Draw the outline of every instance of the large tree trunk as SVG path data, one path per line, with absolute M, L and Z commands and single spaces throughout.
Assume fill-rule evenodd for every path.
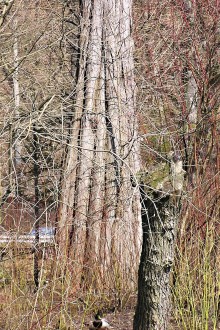
M 105 274 L 105 281 L 111 281 L 116 272 L 131 279 L 135 274 L 137 266 L 141 240 L 140 219 L 140 204 L 137 191 L 133 190 L 130 180 L 130 174 L 139 171 L 139 153 L 137 137 L 137 122 L 135 108 L 135 88 L 133 68 L 133 42 L 131 36 L 131 0 L 84 0 L 81 4 L 81 27 L 79 45 L 80 52 L 78 76 L 75 99 L 75 108 L 71 139 L 68 151 L 62 189 L 62 198 L 60 206 L 60 216 L 58 232 L 58 239 L 61 254 L 66 257 L 69 265 L 71 260 L 78 285 L 82 275 L 91 281 L 95 277 L 96 281 Z M 105 272 L 109 267 L 108 276 Z
M 143 243 L 138 278 L 138 299 L 134 321 L 134 330 L 166 330 L 168 325 L 169 317 L 169 313 L 171 308 L 170 295 L 170 279 L 172 267 L 174 259 L 175 241 L 180 205 L 180 198 L 183 185 L 183 180 L 184 172 L 182 168 L 182 162 L 176 154 L 171 161 L 169 167 L 168 163 L 160 164 L 144 177 L 143 184 L 140 186 L 142 199 L 142 213 Z

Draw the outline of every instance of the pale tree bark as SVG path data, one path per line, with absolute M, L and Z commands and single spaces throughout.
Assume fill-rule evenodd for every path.
M 14 53 L 14 70 L 13 77 L 14 97 L 14 104 L 15 106 L 14 111 L 15 117 L 17 120 L 19 116 L 20 96 L 19 80 L 18 75 L 19 75 L 18 70 L 19 63 L 18 60 L 18 39 L 15 32 L 13 49 Z M 21 154 L 20 149 L 20 145 L 18 140 L 16 140 L 18 138 L 18 134 L 15 134 L 15 141 L 14 147 L 15 153 L 15 168 L 18 163 L 19 165 Z
M 20 97 L 19 76 L 19 60 L 18 47 L 17 26 L 17 19 L 15 19 L 14 26 L 14 35 L 13 50 L 14 62 L 13 83 L 14 105 L 14 110 L 15 124 L 13 130 L 13 142 L 14 156 L 12 162 L 14 167 L 15 177 L 15 194 L 19 196 L 19 166 L 21 162 L 21 147 L 19 139 L 19 128 L 16 123 L 19 122 L 19 117 Z
M 140 186 L 142 201 L 142 215 L 143 243 L 138 278 L 138 298 L 134 321 L 134 330 L 164 330 L 168 329 L 169 318 L 171 309 L 170 288 L 171 272 L 174 260 L 175 240 L 180 209 L 181 192 L 183 188 L 184 172 L 182 166 L 182 162 L 178 155 L 173 155 L 169 162 L 159 164 L 148 173 L 141 177 L 142 182 Z
M 131 0 L 94 0 L 86 0 L 81 2 L 81 21 L 79 47 L 79 71 L 76 89 L 74 118 L 72 128 L 72 134 L 67 156 L 65 172 L 63 182 L 60 209 L 60 220 L 58 226 L 58 240 L 61 254 L 66 257 L 69 265 L 71 260 L 78 284 L 81 277 L 91 280 L 95 276 L 95 281 L 103 280 L 112 282 L 112 276 L 119 272 L 122 276 L 134 279 L 137 267 L 141 238 L 139 193 L 131 187 L 130 174 L 139 171 L 139 149 L 137 135 L 137 122 L 135 106 L 135 92 L 133 54 L 133 41 L 131 35 Z

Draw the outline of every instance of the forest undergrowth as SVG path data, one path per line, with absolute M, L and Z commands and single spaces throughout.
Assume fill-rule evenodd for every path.
M 40 276 L 40 287 L 36 291 L 33 276 L 33 255 L 30 249 L 22 249 L 12 244 L 3 256 L 0 265 L 0 330 L 7 330 L 19 329 L 23 330 L 40 329 L 80 330 L 87 329 L 90 321 L 98 310 L 104 314 L 111 324 L 113 329 L 132 330 L 132 325 L 136 300 L 136 293 L 120 278 L 120 274 L 115 271 L 115 278 L 111 280 L 111 287 L 107 285 L 97 286 L 97 279 L 99 275 L 99 270 L 88 283 L 83 282 L 80 288 L 74 287 L 73 269 L 62 265 L 61 261 L 57 259 L 55 248 L 47 247 L 43 250 L 41 257 Z M 206 228 L 204 236 L 189 235 L 179 240 L 176 256 L 175 266 L 173 271 L 172 282 L 173 302 L 170 323 L 170 330 L 178 329 L 191 330 L 218 330 L 220 282 L 219 236 L 216 230 L 216 224 Z

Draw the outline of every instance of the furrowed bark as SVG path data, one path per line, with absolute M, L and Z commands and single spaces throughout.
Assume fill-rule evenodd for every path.
M 181 194 L 183 187 L 184 172 L 182 168 L 182 161 L 175 155 L 170 165 L 162 163 L 144 178 L 144 182 L 140 186 L 142 201 L 142 217 L 143 241 L 138 278 L 138 300 L 134 320 L 134 330 L 165 330 L 168 328 L 169 314 L 171 308 L 170 293 L 170 286 L 171 272 L 174 259 L 175 241 L 181 202 Z
M 58 241 L 61 255 L 66 255 L 67 263 L 73 265 L 77 284 L 81 279 L 91 281 L 95 273 L 99 275 L 94 278 L 98 282 L 99 276 L 107 281 L 112 282 L 112 277 L 120 270 L 123 276 L 135 279 L 141 239 L 140 220 L 140 206 L 138 189 L 134 192 L 130 180 L 130 174 L 139 171 L 139 148 L 137 138 L 137 120 L 135 110 L 135 93 L 133 55 L 133 42 L 131 36 L 131 7 L 132 1 L 98 0 L 92 1 L 88 0 L 81 3 L 81 28 L 79 46 L 80 51 L 79 64 L 79 73 L 76 92 L 75 110 L 71 140 L 67 158 L 62 190 L 62 199 L 60 207 L 60 218 L 58 232 Z M 107 280 L 106 269 L 111 269 Z

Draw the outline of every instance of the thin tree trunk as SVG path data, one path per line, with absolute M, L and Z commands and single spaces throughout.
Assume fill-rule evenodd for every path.
M 75 109 L 71 143 L 68 153 L 62 190 L 63 195 L 60 208 L 60 216 L 58 238 L 61 253 L 66 255 L 69 260 L 75 261 L 74 268 L 79 283 L 81 275 L 91 280 L 94 275 L 94 268 L 101 277 L 106 276 L 106 270 L 111 266 L 112 274 L 120 269 L 122 273 L 134 277 L 137 266 L 141 238 L 140 223 L 140 205 L 137 191 L 133 191 L 130 181 L 130 173 L 136 173 L 139 169 L 139 150 L 137 138 L 137 122 L 135 108 L 135 89 L 133 67 L 133 42 L 131 36 L 131 0 L 116 1 L 112 0 L 84 0 L 81 6 L 81 31 L 79 45 L 80 52 L 78 81 L 77 83 Z M 95 276 L 97 282 L 99 276 Z
M 37 290 L 39 287 L 39 233 L 39 214 L 40 216 L 39 207 L 40 192 L 39 189 L 39 180 L 40 170 L 39 159 L 40 157 L 39 142 L 36 128 L 34 123 L 33 128 L 33 144 L 34 150 L 33 155 L 34 167 L 33 171 L 34 175 L 34 189 L 35 197 L 34 206 L 35 222 L 34 227 L 35 231 L 34 250 L 34 277 L 35 289 Z
M 19 64 L 18 57 L 18 47 L 17 26 L 17 19 L 15 19 L 14 26 L 14 38 L 13 49 L 14 63 L 13 82 L 14 104 L 14 110 L 15 124 L 13 134 L 13 147 L 14 151 L 13 164 L 14 168 L 15 186 L 15 195 L 19 195 L 20 184 L 18 183 L 20 182 L 19 177 L 20 176 L 19 171 L 19 166 L 21 162 L 21 147 L 19 139 L 19 128 L 17 123 L 19 122 L 19 116 L 20 98 L 19 77 L 19 73 L 18 68 Z
M 195 172 L 196 168 L 195 164 L 196 146 L 196 134 L 191 132 L 196 132 L 198 129 L 197 125 L 199 120 L 198 106 L 199 102 L 199 96 L 197 83 L 192 71 L 191 70 L 192 63 L 188 63 L 185 68 L 185 75 L 186 85 L 185 96 L 187 112 L 187 120 L 183 127 L 185 131 L 183 136 L 184 140 L 186 165 L 187 165 L 188 179 L 189 184 L 195 186 L 196 182 Z M 187 16 L 193 29 L 194 27 L 194 16 L 192 4 L 192 0 L 184 0 L 185 10 L 187 12 Z M 183 237 L 186 230 L 186 224 L 187 216 L 183 217 L 181 222 L 180 237 Z M 190 50 L 190 52 L 195 52 L 195 47 L 192 41 L 188 42 L 187 46 Z M 193 58 L 192 54 L 189 58 Z M 186 213 L 189 212 L 187 208 Z M 194 70 L 195 75 L 196 70 Z

